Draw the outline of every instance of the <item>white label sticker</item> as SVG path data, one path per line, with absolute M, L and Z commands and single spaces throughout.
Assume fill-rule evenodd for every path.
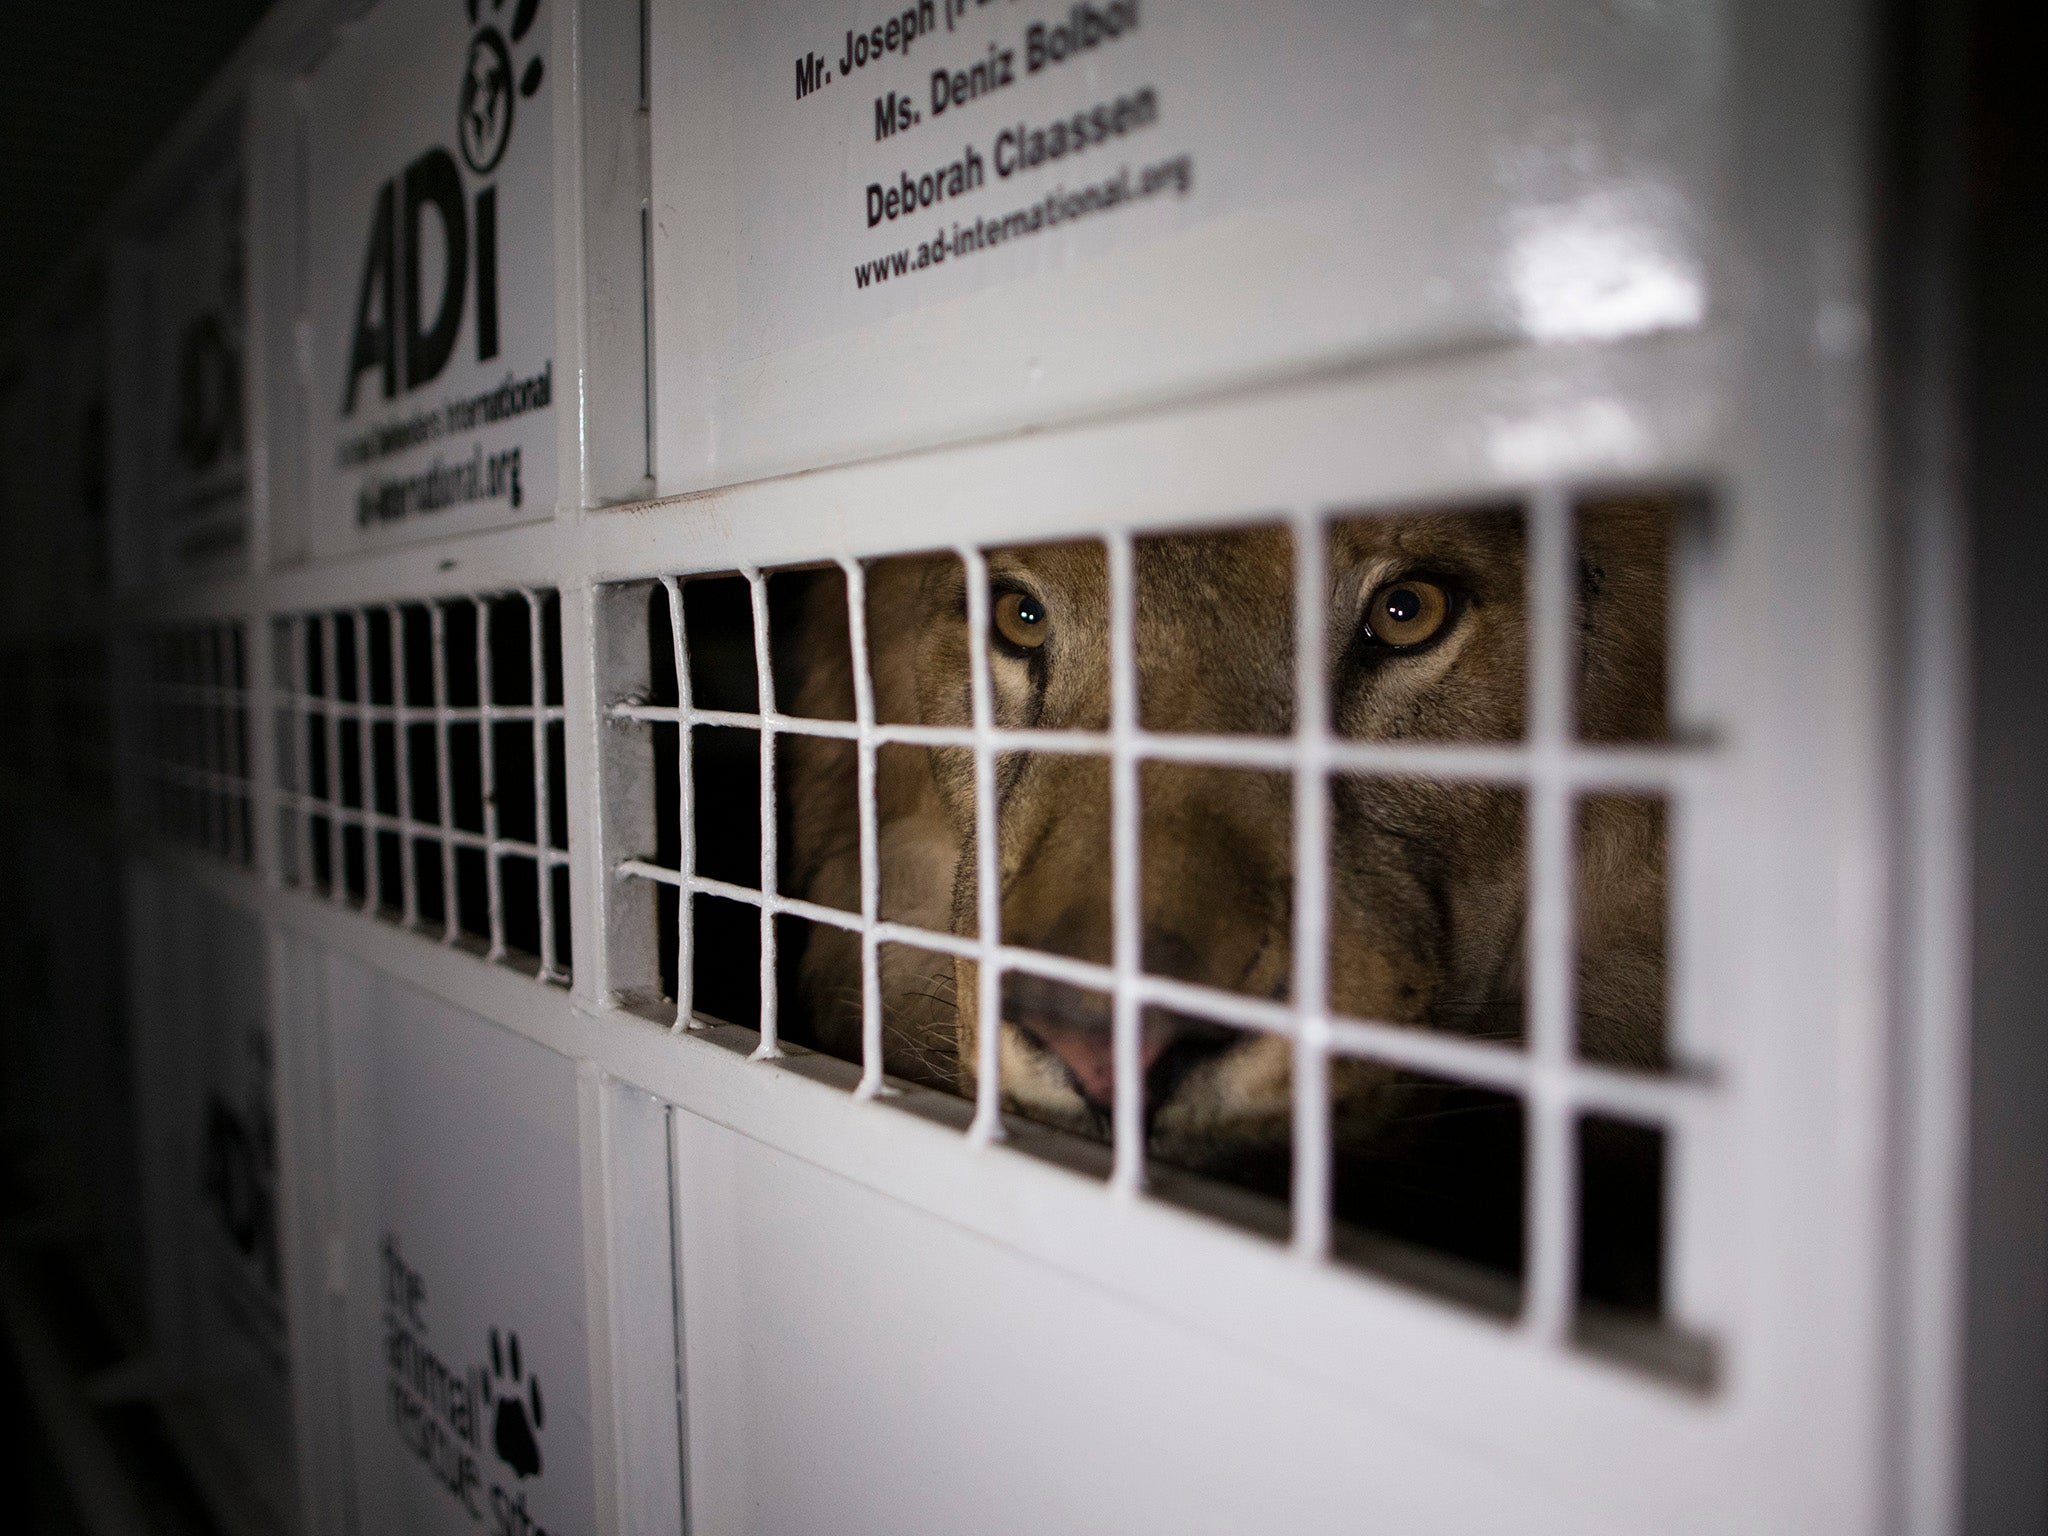
M 264 933 L 242 909 L 192 890 L 167 905 L 170 943 L 165 957 L 175 969 L 173 1037 L 157 1046 L 185 1077 L 177 1113 L 177 1145 L 168 1160 L 174 1174 L 182 1279 L 175 1291 L 189 1308 L 188 1367 L 212 1421 L 236 1446 L 275 1508 L 287 1507 L 293 1485 L 291 1373 L 279 1204 L 280 1149 Z M 152 1076 L 154 1092 L 167 1085 Z
M 204 1074 L 194 1130 L 199 1145 L 200 1189 L 204 1205 L 203 1286 L 222 1326 L 243 1334 L 279 1383 L 289 1375 L 277 1201 L 278 1156 L 272 1040 L 265 1014 L 261 934 L 237 912 L 209 905 L 218 914 L 208 926 L 209 947 L 199 951 L 216 970 L 193 999 L 195 1023 L 207 1037 L 192 1043 L 202 1057 Z
M 1182 56 L 1214 28 L 1192 9 L 1163 0 L 1116 0 L 1028 7 L 1013 0 L 914 0 L 881 16 L 874 4 L 847 6 L 843 25 L 827 24 L 818 6 L 750 8 L 742 25 L 736 133 L 757 173 L 740 177 L 742 333 L 758 356 L 830 330 L 864 324 L 1170 229 L 1220 209 L 1202 174 L 1219 125 L 1214 98 Z
M 140 382 L 148 526 L 143 547 L 152 575 L 235 560 L 245 552 L 248 533 L 248 479 L 244 422 L 246 254 L 245 180 L 239 155 L 228 155 L 199 179 L 188 198 L 142 255 L 146 374 Z
M 1171 0 L 909 0 L 897 6 L 853 3 L 835 20 L 819 5 L 749 7 L 740 25 L 736 136 L 750 168 L 738 178 L 742 329 L 755 355 L 1073 262 L 1238 209 L 1340 190 L 1360 173 L 1343 149 L 1361 139 L 1369 105 L 1356 89 L 1352 65 L 1371 54 L 1374 18 L 1310 0 L 1271 6 L 1204 7 Z
M 555 502 L 553 102 L 558 93 L 543 0 L 388 0 L 342 41 L 311 79 L 308 110 L 313 342 L 310 372 L 314 504 L 312 542 L 316 553 L 550 516 Z
M 652 78 L 659 479 L 664 492 L 693 490 L 1387 356 L 1533 339 L 1605 339 L 1697 324 L 1707 305 L 1695 232 L 1709 226 L 1718 17 L 1714 5 L 1588 11 L 1559 0 L 1513 8 L 1431 0 L 1285 0 L 1224 6 L 1189 0 L 764 0 L 739 8 L 682 0 L 655 10 Z
M 590 1529 L 594 1519 L 577 1082 L 573 1065 L 557 1054 L 347 962 L 335 962 L 335 1004 L 349 1109 L 344 1158 L 352 1180 L 350 1349 L 362 1450 L 360 1491 L 367 1530 L 565 1535 Z
M 106 314 L 96 279 L 73 310 L 60 317 L 52 338 L 51 420 L 44 447 L 49 456 L 49 497 L 43 512 L 55 525 L 54 593 L 60 602 L 107 587 L 110 563 L 109 528 L 110 483 Z

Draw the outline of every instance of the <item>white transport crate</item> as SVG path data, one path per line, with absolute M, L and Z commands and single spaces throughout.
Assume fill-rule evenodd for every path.
M 42 443 L 44 511 L 49 523 L 46 611 L 59 629 L 78 627 L 79 616 L 69 603 L 108 586 L 110 558 L 110 397 L 112 365 L 105 269 L 97 265 L 80 274 L 50 320 Z
M 1 855 L 10 902 L 19 903 L 21 944 L 8 978 L 11 999 L 5 1116 L 36 1194 L 67 1214 L 58 1231 L 89 1254 L 87 1280 L 118 1332 L 138 1329 L 144 1304 L 141 1179 L 134 1111 L 136 1070 L 129 1019 L 130 987 L 106 957 L 120 953 L 125 939 L 119 856 L 105 838 L 62 823 L 12 829 Z
M 17 946 L 10 989 L 9 1108 L 33 1190 L 55 1218 L 50 1235 L 78 1244 L 85 1278 L 115 1337 L 125 1343 L 139 1326 L 143 1288 L 133 1106 L 134 1069 L 126 981 L 107 961 L 124 946 L 115 773 L 114 648 L 106 632 L 108 380 L 104 263 L 94 258 L 66 273 L 0 382 L 0 430 L 7 434 L 0 506 L 9 555 L 0 585 L 0 763 L 14 817 L 7 880 Z
M 115 329 L 139 341 L 114 393 L 123 601 L 60 657 L 29 644 L 96 581 L 88 540 L 24 510 L 85 448 L 107 329 L 90 304 L 53 307 L 0 373 L 9 565 L 1 621 L 46 679 L 121 675 L 122 798 L 151 1179 L 153 1314 L 170 1386 L 241 1459 L 251 1529 L 528 1532 L 1407 1530 L 1708 1533 L 1953 1531 L 1958 1020 L 1926 975 L 1962 922 L 1954 889 L 1904 878 L 1927 806 L 1900 788 L 1900 727 L 1958 687 L 1948 650 L 1907 671 L 1891 642 L 1901 561 L 1882 485 L 1872 7 L 1200 4 L 1192 0 L 286 0 L 110 222 Z M 226 357 L 240 370 L 244 459 L 227 432 Z M 260 1191 L 279 1265 L 241 1241 Z M 1382 1088 L 1417 1152 L 1375 1142 Z M 1032 886 L 1030 861 L 1057 844 L 1069 875 Z
M 248 193 L 242 116 L 236 111 L 216 120 L 168 178 L 170 185 L 120 256 L 112 301 L 126 344 L 115 383 L 121 438 L 111 446 L 117 515 L 115 552 L 119 581 L 128 588 L 181 577 L 247 569 L 250 503 L 247 396 L 249 287 Z
M 136 985 L 137 1085 L 149 1221 L 152 1332 L 180 1430 L 230 1473 L 259 1519 L 289 1521 L 298 1506 L 292 1365 L 285 1264 L 289 1249 L 281 1187 L 285 1166 L 318 1144 L 292 1145 L 281 1128 L 275 991 L 265 929 L 253 914 L 174 873 L 138 864 L 130 873 L 126 892 L 133 925 L 128 973 Z

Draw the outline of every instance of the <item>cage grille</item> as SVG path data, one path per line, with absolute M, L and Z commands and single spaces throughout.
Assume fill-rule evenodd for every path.
M 254 863 L 252 782 L 249 726 L 250 692 L 244 626 L 231 622 L 183 626 L 157 631 L 143 641 L 147 700 L 141 774 L 144 812 L 154 832 L 245 867 Z
M 279 860 L 285 882 L 558 983 L 570 977 L 569 855 L 559 597 L 552 589 L 536 588 L 459 598 L 393 603 L 283 617 L 274 625 Z
M 1630 805 L 1653 840 L 1661 902 L 1663 817 L 1703 791 L 1714 759 L 1702 741 L 1651 729 L 1603 733 L 1584 712 L 1581 604 L 1603 578 L 1587 540 L 1603 499 L 1551 486 L 1513 508 L 1525 613 L 1526 686 L 1515 731 L 1501 739 L 1363 739 L 1331 718 L 1332 539 L 1352 513 L 1318 509 L 1271 524 L 1292 549 L 1292 716 L 1278 733 L 1156 726 L 1147 721 L 1138 611 L 1146 528 L 1102 532 L 1108 689 L 1106 719 L 1080 729 L 1001 719 L 989 644 L 966 645 L 966 721 L 885 720 L 877 706 L 868 582 L 880 563 L 839 557 L 822 576 L 841 587 L 852 662 L 847 701 L 834 712 L 793 706 L 783 679 L 793 656 L 773 590 L 789 573 L 756 569 L 682 573 L 618 589 L 607 623 L 645 622 L 646 675 L 626 671 L 611 689 L 612 752 L 652 752 L 654 772 L 610 776 L 635 788 L 607 811 L 641 848 L 615 867 L 657 931 L 642 991 L 672 1000 L 678 1029 L 716 1020 L 756 1029 L 759 1057 L 781 1055 L 791 1034 L 791 947 L 798 932 L 847 934 L 858 950 L 858 1044 L 859 1094 L 886 1094 L 889 954 L 972 962 L 979 1018 L 1007 1018 L 1005 987 L 1017 977 L 1107 1000 L 1111 1096 L 1097 1129 L 1111 1149 L 1111 1190 L 1177 1199 L 1191 1181 L 1148 1147 L 1149 1018 L 1178 1017 L 1240 1038 L 1282 1041 L 1291 1082 L 1279 1208 L 1243 1224 L 1279 1233 L 1310 1262 L 1354 1261 L 1516 1318 L 1532 1343 L 1594 1349 L 1696 1385 L 1711 1377 L 1714 1349 L 1668 1310 L 1662 1282 L 1672 1145 L 1713 1096 L 1706 1074 L 1671 1059 L 1659 1010 L 1654 1041 L 1609 1054 L 1582 1009 L 1583 945 L 1598 938 L 1596 873 L 1584 867 L 1593 805 Z M 1525 854 L 1521 1016 L 1509 1030 L 1438 1028 L 1346 1010 L 1331 992 L 1332 902 L 1342 894 L 1329 852 L 1347 781 L 1392 779 L 1485 788 L 1504 798 Z M 1291 845 L 1291 959 L 1283 981 L 1261 994 L 1178 975 L 1146 952 L 1144 782 L 1159 768 L 1246 771 L 1282 778 Z M 1426 1213 L 1391 1247 L 1350 1230 L 1340 1216 L 1360 1182 L 1338 1151 L 1346 1083 L 1381 1069 L 1427 1090 L 1442 1115 L 1466 1114 L 1499 1126 L 1485 1188 L 1502 1209 L 1485 1272 L 1408 1260 L 1431 1241 Z M 999 821 L 1005 766 L 1028 754 L 1099 760 L 1109 776 L 1109 952 L 1069 954 L 1005 934 Z M 884 754 L 905 749 L 971 760 L 973 907 L 951 922 L 905 921 L 888 910 L 877 771 Z M 840 776 L 856 785 L 857 888 L 822 901 L 789 866 L 779 760 L 833 743 Z M 1004 1029 L 977 1031 L 969 1140 L 1005 1140 L 1017 1107 L 1007 1099 Z M 953 547 L 966 635 L 988 635 L 999 593 L 987 547 Z M 1688 499 L 1646 497 L 1669 522 Z M 1623 1258 L 1602 1258 L 1619 1231 Z M 1629 1292 L 1616 1308 L 1600 1288 Z

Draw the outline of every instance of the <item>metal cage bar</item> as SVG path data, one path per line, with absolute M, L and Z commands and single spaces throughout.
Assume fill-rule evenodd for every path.
M 678 784 L 678 870 L 686 877 L 694 871 L 694 778 L 689 727 L 679 723 L 676 747 Z M 689 890 L 681 889 L 677 899 L 677 965 L 675 1029 L 689 1028 L 693 1020 L 692 978 L 693 974 L 692 926 L 693 908 Z M 663 578 L 662 586 L 666 595 L 671 634 L 671 650 L 680 704 L 686 706 L 690 698 L 689 658 L 681 584 L 673 578 Z
M 310 687 L 308 654 L 310 618 L 301 617 L 290 622 L 293 680 L 293 714 L 292 727 L 303 746 L 299 758 L 302 765 L 301 777 L 308 790 L 311 785 L 312 747 Z M 314 832 L 310 814 L 299 813 L 296 827 L 301 853 L 301 869 L 307 886 L 314 884 Z
M 269 802 L 303 844 L 303 862 L 288 882 L 315 884 L 313 821 L 325 818 L 329 899 L 417 930 L 426 922 L 419 854 L 429 844 L 440 848 L 440 942 L 454 946 L 465 936 L 458 854 L 470 852 L 482 858 L 488 919 L 475 934 L 487 959 L 512 963 L 503 870 L 506 859 L 531 861 L 535 875 L 531 912 L 522 898 L 519 911 L 538 951 L 532 973 L 544 983 L 567 983 L 570 970 L 559 958 L 561 927 L 555 905 L 555 875 L 571 863 L 567 835 L 556 814 L 551 734 L 565 725 L 567 710 L 544 697 L 551 664 L 544 617 L 552 588 L 524 587 L 470 598 L 383 602 L 277 618 L 278 631 L 293 650 L 276 688 L 281 730 L 306 743 L 309 764 L 316 718 L 324 729 L 325 790 L 292 772 L 292 757 L 278 757 Z M 533 831 L 531 838 L 505 836 L 499 813 L 497 730 L 524 726 L 532 740 Z M 524 658 L 532 673 L 525 699 L 498 702 L 492 609 L 499 602 L 522 604 L 530 628 Z M 471 602 L 477 614 L 475 704 L 451 704 L 449 602 Z M 483 829 L 456 826 L 453 733 L 463 725 L 478 732 L 475 783 Z M 415 669 L 408 664 L 409 632 L 423 623 L 427 645 L 424 703 L 412 698 Z M 340 700 L 340 619 L 353 626 L 354 698 Z M 412 733 L 422 726 L 433 730 L 432 791 L 422 788 Z M 350 833 L 362 839 L 364 887 L 358 901 L 350 892 L 345 850 Z M 391 810 L 379 807 L 379 728 L 390 730 Z M 358 804 L 348 805 L 342 772 L 344 754 L 360 775 Z M 386 624 L 390 651 L 383 668 L 376 665 L 373 629 Z M 317 695 L 307 673 L 315 648 L 324 674 Z M 345 755 L 340 741 L 344 722 L 357 730 L 357 745 Z M 207 685 L 206 694 L 241 698 L 247 689 Z M 396 838 L 397 870 L 391 871 L 383 843 Z M 423 815 L 422 795 L 432 794 L 435 814 Z M 374 702 L 374 691 L 388 684 L 389 703 Z M 395 887 L 397 906 L 386 904 L 385 892 Z
M 432 694 L 436 743 L 436 761 L 443 900 L 443 943 L 454 944 L 461 933 L 460 926 L 455 853 L 451 766 L 450 762 L 451 740 L 447 662 L 447 634 L 444 605 L 438 600 L 429 606 L 430 622 Z
M 250 690 L 241 659 L 241 625 L 233 621 L 158 628 L 135 641 L 146 694 L 137 701 L 137 712 L 146 723 L 135 762 L 143 788 L 141 799 L 155 834 L 186 843 L 230 864 L 248 867 L 254 863 L 252 790 L 247 739 Z M 75 692 L 75 679 L 65 678 L 62 692 Z
M 878 743 L 876 729 L 874 690 L 868 641 L 865 567 L 860 562 L 843 557 L 837 562 L 845 580 L 857 735 L 857 804 L 860 869 L 861 1005 L 861 1078 L 856 1092 L 867 1098 L 884 1091 L 885 1055 L 877 926 L 880 920 L 880 856 L 879 815 L 876 803 Z
M 759 977 L 761 1041 L 754 1055 L 765 1060 L 781 1055 L 777 1001 L 777 953 L 773 901 L 777 891 L 778 848 L 775 773 L 776 769 L 775 731 L 765 718 L 774 712 L 775 701 L 770 642 L 770 620 L 765 578 L 758 569 L 750 568 L 743 573 L 748 583 L 759 710 L 764 718 L 758 739 L 760 838 L 759 873 L 761 895 Z
M 1576 1053 L 1573 789 L 1562 761 L 1564 745 L 1572 735 L 1574 511 L 1562 488 L 1541 487 L 1528 506 L 1527 587 L 1531 617 L 1528 711 L 1530 750 L 1537 766 L 1530 785 L 1527 962 L 1530 968 L 1530 1075 L 1527 1106 L 1531 1151 L 1525 1327 L 1540 1341 L 1553 1344 L 1566 1336 L 1574 1313 L 1577 1167 L 1572 1110 L 1566 1087 Z
M 1526 785 L 1540 770 L 1527 748 L 1516 744 L 1411 742 L 1377 743 L 1331 737 L 1321 753 L 1331 773 L 1384 773 L 1511 786 Z M 1712 771 L 1712 757 L 1697 747 L 1656 748 L 1626 744 L 1566 743 L 1560 745 L 1555 761 L 1581 787 L 1622 792 L 1667 793 L 1695 787 Z M 1299 749 L 1292 738 L 1153 732 L 1134 725 L 1125 737 L 1129 753 L 1138 760 L 1291 771 Z M 765 716 L 722 710 L 685 710 L 623 701 L 607 707 L 610 719 L 756 730 L 770 725 L 779 734 L 858 741 L 858 724 L 778 713 Z M 1110 732 L 992 727 L 985 737 L 996 751 L 1110 756 L 1117 738 Z M 877 722 L 870 733 L 876 745 L 973 748 L 981 736 L 972 728 Z
M 530 703 L 532 710 L 535 795 L 534 819 L 535 841 L 546 852 L 536 860 L 540 977 L 545 980 L 558 980 L 553 903 L 554 835 L 549 724 L 547 720 L 542 599 L 531 589 L 521 591 L 527 610 L 529 629 Z
M 1573 722 L 1576 504 L 1568 487 L 1547 485 L 1523 500 L 1529 614 L 1527 735 L 1509 743 L 1354 741 L 1333 734 L 1326 672 L 1331 631 L 1329 541 L 1338 514 L 1312 507 L 1291 513 L 1295 724 L 1286 738 L 1180 734 L 1145 729 L 1139 713 L 1136 528 L 1105 528 L 1110 634 L 1110 716 L 1106 730 L 1043 730 L 1000 725 L 985 634 L 991 617 L 987 558 L 976 544 L 950 548 L 965 572 L 971 718 L 966 727 L 884 723 L 877 718 L 863 561 L 841 553 L 852 654 L 853 721 L 814 718 L 778 708 L 771 668 L 766 575 L 746 566 L 758 712 L 698 708 L 690 695 L 682 598 L 689 576 L 656 577 L 667 596 L 678 691 L 673 706 L 632 699 L 603 706 L 608 719 L 677 729 L 683 854 L 677 870 L 636 857 L 617 862 L 613 876 L 673 887 L 677 897 L 677 950 L 686 992 L 693 899 L 707 896 L 756 908 L 763 941 L 760 1054 L 781 1049 L 772 969 L 776 919 L 790 916 L 856 936 L 862 968 L 858 1096 L 885 1091 L 885 1017 L 879 951 L 895 943 L 974 963 L 977 972 L 972 1145 L 1003 1140 L 1000 1019 L 1004 977 L 1012 971 L 1108 994 L 1112 1001 L 1111 1191 L 1128 1198 L 1146 1187 L 1143 1014 L 1153 1007 L 1289 1040 L 1292 1060 L 1291 1248 L 1313 1263 L 1332 1257 L 1334 1163 L 1331 1058 L 1342 1056 L 1505 1095 L 1523 1105 L 1528 1142 L 1521 1332 L 1543 1349 L 1570 1344 L 1577 1309 L 1578 1121 L 1587 1114 L 1619 1118 L 1676 1136 L 1719 1102 L 1716 1083 L 1698 1072 L 1652 1073 L 1578 1059 L 1576 1039 L 1574 819 L 1581 795 L 1650 793 L 1678 805 L 1713 783 L 1718 757 L 1702 744 L 1580 742 Z M 1523 1040 L 1500 1041 L 1335 1012 L 1329 994 L 1332 786 L 1336 774 L 1407 776 L 1520 790 L 1528 807 L 1530 1029 Z M 1264 999 L 1145 972 L 1143 957 L 1141 764 L 1154 761 L 1287 772 L 1292 783 L 1293 947 L 1287 997 Z M 1112 956 L 1104 965 L 1007 943 L 1001 917 L 1000 758 L 1021 751 L 1104 756 L 1111 770 Z M 890 744 L 973 752 L 975 918 L 971 933 L 940 932 L 881 916 L 877 753 Z M 773 768 L 780 736 L 850 742 L 858 756 L 860 910 L 851 912 L 779 891 Z M 760 888 L 698 874 L 694 861 L 692 731 L 753 730 L 762 739 Z
M 336 616 L 325 612 L 317 618 L 323 662 L 322 714 L 327 761 L 330 809 L 327 814 L 329 861 L 329 896 L 338 903 L 346 902 L 345 846 L 342 805 L 338 654 L 335 635 Z
M 980 1145 L 1002 1140 L 999 1021 L 1001 1014 L 1002 971 L 997 958 L 1001 947 L 1001 870 L 996 789 L 993 685 L 985 638 L 990 621 L 987 564 L 980 549 L 964 545 L 955 551 L 963 563 L 966 584 L 974 763 L 977 927 L 974 955 L 977 967 L 977 1072 L 975 1110 L 969 1139 Z
M 414 717 L 406 696 L 405 643 L 404 639 L 405 609 L 400 605 L 386 607 L 390 629 L 390 685 L 393 710 L 394 755 L 397 777 L 397 802 L 404 827 L 400 832 L 401 921 L 410 929 L 420 922 L 414 829 L 417 819 L 411 761 L 411 729 Z
M 1111 791 L 1112 967 L 1112 1187 L 1128 1197 L 1145 1184 L 1146 1089 L 1142 1045 L 1142 1015 L 1136 983 L 1142 972 L 1142 879 L 1140 761 L 1133 747 L 1140 715 L 1136 650 L 1136 585 L 1134 549 L 1128 531 L 1110 535 L 1106 549 L 1109 607 Z M 971 640 L 977 650 L 982 650 L 981 630 Z
M 1327 720 L 1325 530 L 1319 518 L 1300 514 L 1291 523 L 1293 551 L 1296 761 L 1292 771 L 1294 926 L 1290 988 L 1296 1016 L 1292 1093 L 1294 1158 L 1291 1196 L 1294 1250 L 1305 1259 L 1319 1260 L 1327 1254 L 1330 1240 L 1331 1174 L 1327 986 L 1329 875 L 1329 733 Z
M 371 609 L 362 608 L 352 611 L 356 656 L 356 710 L 359 768 L 359 809 L 362 814 L 361 838 L 364 866 L 363 911 L 375 914 L 381 905 L 377 835 L 372 818 L 375 814 L 375 763 L 369 707 L 371 687 L 369 629 Z
M 474 600 L 478 699 L 478 746 L 482 793 L 482 813 L 485 841 L 485 870 L 488 934 L 488 960 L 501 960 L 506 954 L 505 921 L 499 834 L 499 810 L 496 778 L 495 697 L 495 673 L 491 632 L 496 622 L 493 602 L 481 596 Z

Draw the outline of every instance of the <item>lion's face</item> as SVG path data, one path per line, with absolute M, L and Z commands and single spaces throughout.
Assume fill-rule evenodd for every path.
M 1500 1038 L 1521 1033 L 1524 813 L 1518 788 L 1340 775 L 1331 782 L 1329 1002 L 1340 1014 Z M 1525 575 L 1520 518 L 1506 514 L 1355 519 L 1331 532 L 1323 657 L 1332 730 L 1370 741 L 1513 742 L 1523 735 L 1527 693 Z M 1286 772 L 1147 761 L 1139 771 L 1141 962 L 1152 973 L 1275 1001 L 1290 997 L 1294 963 L 1294 809 Z M 1139 722 L 1148 731 L 1284 737 L 1295 722 L 1294 554 L 1287 532 L 1266 530 L 1147 539 L 1138 544 L 1136 633 Z M 1016 752 L 999 760 L 996 777 L 1003 942 L 1101 963 L 1112 961 L 1110 766 L 1100 755 Z M 1106 569 L 1100 546 L 1072 544 L 992 553 L 990 658 L 997 719 L 1006 727 L 1107 730 L 1111 694 Z M 1592 801 L 1581 815 L 1582 1038 L 1591 1053 L 1649 1063 L 1660 1047 L 1662 833 L 1654 808 L 1637 802 Z M 1287 1142 L 1291 1120 L 1291 1044 L 1155 1008 L 1142 1021 L 1146 1113 L 1154 1154 L 1190 1166 L 1218 1166 Z M 1581 731 L 1594 739 L 1652 739 L 1662 734 L 1664 528 L 1660 517 L 1618 505 L 1587 515 L 1581 574 Z M 1032 1118 L 1102 1137 L 1114 1088 L 1108 997 L 1012 973 L 1006 980 L 999 1050 L 1005 1101 Z M 928 724 L 971 721 L 962 579 L 953 562 L 931 562 L 917 585 L 914 633 L 915 713 Z M 972 757 L 939 750 L 929 758 L 954 845 L 950 927 L 977 931 Z M 1389 1070 L 1346 1061 L 1332 1075 L 1340 1136 L 1368 1140 L 1402 1090 Z M 962 961 L 951 976 L 958 1081 L 972 1091 L 979 1026 L 975 965 Z
M 1521 1035 L 1526 882 L 1523 793 L 1517 786 L 1338 774 L 1331 782 L 1327 929 L 1329 1002 L 1339 1014 L 1497 1039 Z M 1524 736 L 1528 671 L 1524 549 L 1520 517 L 1508 513 L 1358 518 L 1331 529 L 1320 663 L 1332 731 L 1363 742 L 1512 743 Z M 1153 974 L 1279 1002 L 1291 998 L 1295 960 L 1295 810 L 1284 748 L 1264 770 L 1147 760 L 1138 767 L 1140 961 Z M 1137 717 L 1147 731 L 1284 739 L 1296 722 L 1293 548 L 1283 529 L 1141 539 L 1135 559 Z M 1099 752 L 1005 754 L 995 770 L 1003 941 L 1102 964 L 1112 960 L 1111 766 Z M 1580 1047 L 1599 1059 L 1655 1066 L 1662 1054 L 1664 832 L 1654 803 L 1608 796 L 1579 807 Z M 1005 726 L 1104 731 L 1112 717 L 1106 570 L 1101 546 L 1075 543 L 991 553 L 989 654 L 996 716 Z M 1143 1093 L 1153 1155 L 1183 1165 L 1230 1173 L 1284 1156 L 1293 1116 L 1290 1042 L 1157 1009 L 1142 1018 Z M 1582 515 L 1576 699 L 1580 735 L 1596 742 L 1662 738 L 1667 513 L 1616 502 Z M 973 755 L 957 749 L 881 748 L 877 779 L 883 917 L 964 934 L 978 931 Z M 956 726 L 972 721 L 963 576 L 956 560 L 930 557 L 882 562 L 870 570 L 866 621 L 879 719 Z M 1011 972 L 1004 985 L 999 1060 L 1008 1105 L 1039 1120 L 1103 1138 L 1115 1092 L 1107 997 Z M 975 967 L 899 944 L 880 949 L 887 1065 L 899 1075 L 972 1093 L 980 1027 Z M 790 890 L 852 910 L 860 904 L 853 772 L 835 744 L 797 737 L 785 745 Z M 1333 1119 L 1342 1145 L 1369 1152 L 1430 1107 L 1427 1090 L 1369 1063 L 1337 1061 L 1332 1068 Z M 828 928 L 811 939 L 802 980 L 820 1045 L 859 1059 L 860 953 L 854 936 Z M 808 626 L 797 713 L 851 715 L 844 607 L 821 591 Z

